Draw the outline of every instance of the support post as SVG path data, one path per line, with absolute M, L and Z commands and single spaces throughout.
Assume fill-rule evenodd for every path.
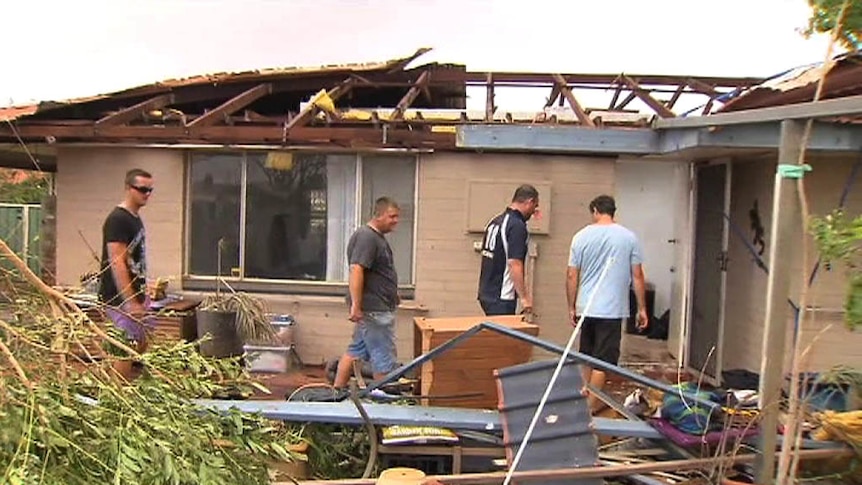
M 761 416 L 761 430 L 758 441 L 759 457 L 756 463 L 756 482 L 765 484 L 774 482 L 778 417 L 785 357 L 787 327 L 789 319 L 787 300 L 789 295 L 791 271 L 790 257 L 792 248 L 796 242 L 795 234 L 799 219 L 799 207 L 796 180 L 784 170 L 787 165 L 797 165 L 804 131 L 804 121 L 784 120 L 781 124 L 778 164 L 775 177 L 771 223 L 769 259 L 768 266 L 770 270 L 768 277 L 759 388 Z

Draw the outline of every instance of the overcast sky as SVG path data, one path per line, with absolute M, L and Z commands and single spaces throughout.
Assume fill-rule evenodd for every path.
M 284 66 L 373 61 L 408 55 L 421 45 L 435 48 L 420 61 L 441 61 L 466 64 L 470 70 L 508 70 L 554 72 L 590 72 L 746 76 L 768 76 L 792 67 L 823 60 L 827 43 L 823 37 L 806 40 L 799 33 L 808 16 L 807 0 L 557 0 L 137 0 L 32 0 L 5 2 L 1 31 L 6 42 L 0 74 L 0 106 L 104 93 L 168 78 L 204 73 Z

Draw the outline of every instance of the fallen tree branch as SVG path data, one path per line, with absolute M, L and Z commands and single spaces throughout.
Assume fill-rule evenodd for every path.
M 4 241 L 0 238 L 0 254 L 9 260 L 20 272 L 24 278 L 38 290 L 48 297 L 54 313 L 54 318 L 61 318 L 64 313 L 70 313 L 81 318 L 80 322 L 88 325 L 93 332 L 106 341 L 125 352 L 132 357 L 140 357 L 138 352 L 122 342 L 110 336 L 94 322 L 70 299 L 60 292 L 44 283 Z
M 21 381 L 27 388 L 32 389 L 33 385 L 27 376 L 20 364 L 11 351 L 1 339 L 0 341 L 0 352 L 2 352 L 12 367 L 16 372 L 18 376 Z

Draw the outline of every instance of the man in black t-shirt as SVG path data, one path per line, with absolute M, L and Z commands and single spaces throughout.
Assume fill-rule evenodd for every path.
M 394 230 L 398 222 L 400 210 L 398 204 L 387 196 L 376 199 L 373 217 L 367 224 L 357 229 L 350 238 L 347 250 L 349 269 L 348 319 L 355 324 L 352 340 L 346 352 L 339 361 L 333 385 L 338 389 L 347 386 L 354 361 L 363 360 L 370 362 L 374 379 L 380 379 L 397 366 L 395 338 L 395 312 L 400 300 L 397 292 L 398 280 L 391 248 L 384 235 Z
M 532 312 L 532 297 L 527 293 L 524 267 L 529 239 L 527 221 L 538 211 L 539 195 L 535 187 L 525 184 L 516 189 L 510 206 L 486 225 L 481 252 L 482 257 L 479 282 L 478 299 L 485 315 L 515 315 L 519 297 L 523 313 Z
M 151 174 L 141 169 L 131 169 L 125 176 L 125 199 L 108 214 L 103 226 L 103 233 L 99 295 L 102 303 L 106 305 L 106 312 L 117 327 L 124 330 L 129 340 L 142 352 L 146 347 L 146 338 L 144 328 L 151 322 L 145 318 L 148 302 L 146 296 L 146 242 L 144 225 L 139 214 L 140 209 L 146 205 L 153 191 L 153 179 Z

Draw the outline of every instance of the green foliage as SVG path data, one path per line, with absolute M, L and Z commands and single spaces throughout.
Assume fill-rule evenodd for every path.
M 0 338 L 26 373 L 32 386 L 9 369 L 7 356 L 0 354 L 0 470 L 0 484 L 81 485 L 95 483 L 145 485 L 180 484 L 269 484 L 267 460 L 293 460 L 288 447 L 303 440 L 297 431 L 254 415 L 235 412 L 220 414 L 193 404 L 193 398 L 207 398 L 239 390 L 241 394 L 258 387 L 236 359 L 211 360 L 198 355 L 192 343 L 156 347 L 140 357 L 141 375 L 128 382 L 113 371 L 114 358 L 109 353 L 103 360 L 86 364 L 77 361 L 72 353 L 65 354 L 74 365 L 60 367 L 57 341 L 58 329 L 72 343 L 88 337 L 86 329 L 70 318 L 54 319 L 38 313 L 41 303 L 22 299 L 19 322 L 0 331 Z
M 845 301 L 845 321 L 850 329 L 854 329 L 862 325 L 862 271 L 860 271 L 860 245 L 862 245 L 862 215 L 855 218 L 848 218 L 841 210 L 837 210 L 823 218 L 817 217 L 812 219 L 811 230 L 824 263 L 831 264 L 842 264 L 845 268 L 848 278 L 848 283 Z
M 805 31 L 805 35 L 809 36 L 815 33 L 822 33 L 831 34 L 836 27 L 846 3 L 846 9 L 842 18 L 840 30 L 837 35 L 838 40 L 846 49 L 856 50 L 862 47 L 862 1 L 856 0 L 808 0 L 812 13 Z
M 0 202 L 7 203 L 21 204 L 30 203 L 41 203 L 44 197 L 48 195 L 50 190 L 50 180 L 47 175 L 37 174 L 33 175 L 19 182 L 14 181 L 16 171 L 0 177 Z

